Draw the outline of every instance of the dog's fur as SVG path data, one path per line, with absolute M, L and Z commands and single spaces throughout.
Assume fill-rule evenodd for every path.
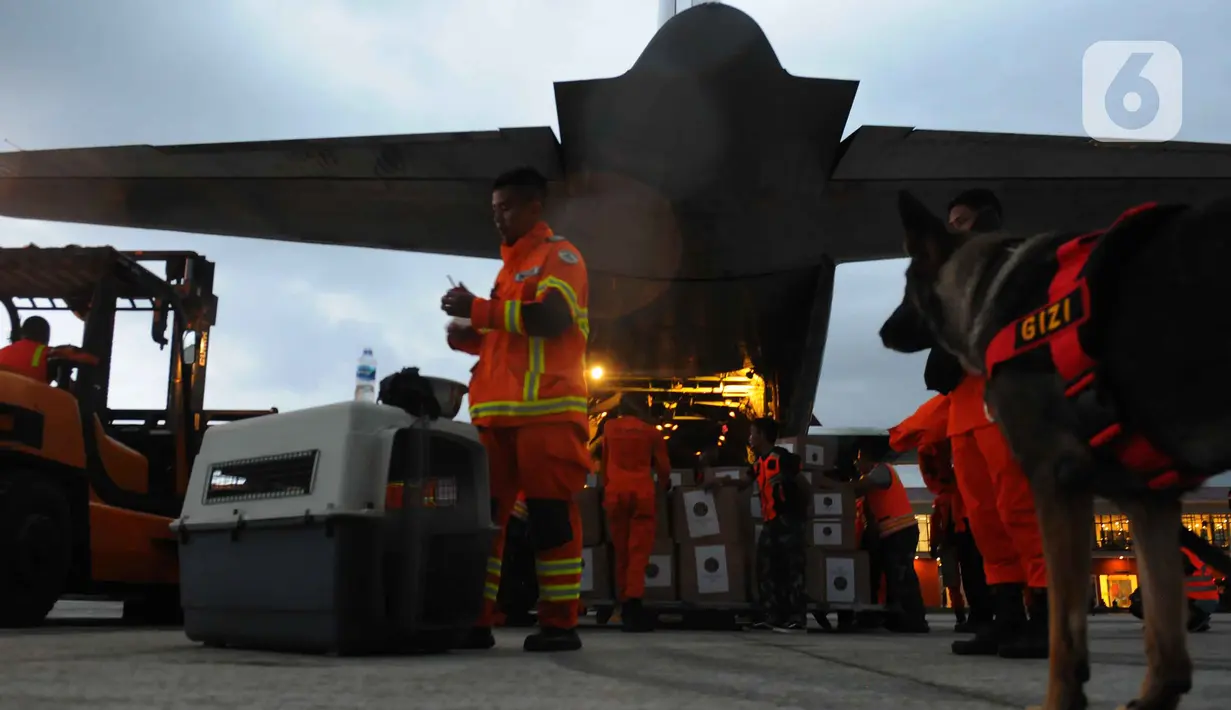
M 1074 710 L 1087 707 L 1083 686 L 1088 677 L 1087 608 L 1092 555 L 1090 533 L 1094 495 L 1110 498 L 1129 516 L 1133 530 L 1145 606 L 1145 635 L 1148 670 L 1137 699 L 1127 706 L 1136 710 L 1173 710 L 1191 686 L 1192 665 L 1186 648 L 1184 575 L 1176 530 L 1181 527 L 1181 490 L 1157 491 L 1115 484 L 1135 474 L 1096 462 L 1086 441 L 1079 436 L 1059 376 L 1008 362 L 998 366 L 987 385 L 986 400 L 1030 482 L 1043 536 L 1050 581 L 1050 674 L 1044 710 Z M 1114 401 L 1125 427 L 1141 433 L 1187 472 L 1212 475 L 1231 469 L 1231 318 L 1231 280 L 1225 272 L 1231 265 L 1231 199 L 1155 219 L 1148 238 L 1108 254 L 1100 296 L 1092 309 L 1098 319 L 1100 386 Z M 910 260 L 904 301 L 880 330 L 884 346 L 904 353 L 939 346 L 955 355 L 970 374 L 985 375 L 985 352 L 998 331 L 1042 304 L 1024 302 L 1017 292 L 1051 281 L 1054 249 L 1068 237 L 1048 233 L 1024 239 L 1002 232 L 969 236 L 954 234 L 908 192 L 898 198 Z M 1222 553 L 1188 532 L 1183 541 L 1206 562 L 1228 574 L 1231 564 Z

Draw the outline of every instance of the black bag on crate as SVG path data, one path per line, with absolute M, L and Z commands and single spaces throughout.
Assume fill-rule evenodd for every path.
M 430 381 L 421 375 L 418 368 L 410 367 L 381 379 L 378 400 L 386 405 L 398 407 L 415 417 L 425 417 L 431 420 L 439 419 L 442 414 L 442 408 Z

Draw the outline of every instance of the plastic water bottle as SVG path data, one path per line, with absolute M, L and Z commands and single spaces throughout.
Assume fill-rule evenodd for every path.
M 358 362 L 356 370 L 355 401 L 376 402 L 376 391 L 375 387 L 377 362 L 371 348 L 365 348 Z

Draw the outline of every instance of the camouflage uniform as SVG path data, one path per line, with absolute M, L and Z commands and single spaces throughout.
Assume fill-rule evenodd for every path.
M 780 516 L 773 521 L 763 526 L 757 544 L 757 575 L 760 606 L 768 622 L 774 624 L 789 622 L 805 623 L 807 602 L 805 590 L 805 526 L 802 521 Z

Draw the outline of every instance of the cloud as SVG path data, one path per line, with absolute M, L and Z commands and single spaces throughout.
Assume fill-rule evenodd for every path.
M 0 135 L 26 148 L 135 143 L 174 143 L 451 131 L 556 123 L 552 81 L 613 77 L 629 69 L 655 31 L 657 3 L 650 0 L 454 0 L 447 2 L 311 0 L 222 0 L 205 4 L 47 0 L 9 5 L 0 37 L 0 95 L 19 99 L 0 104 Z M 848 129 L 864 123 L 976 130 L 1080 133 L 1080 57 L 1086 45 L 1098 39 L 1167 39 L 1184 52 L 1186 75 L 1185 138 L 1226 141 L 1231 105 L 1223 90 L 1231 80 L 1231 63 L 1218 28 L 1231 21 L 1231 7 L 1199 0 L 1174 6 L 1141 0 L 1039 1 L 1014 5 L 963 0 L 736 0 L 762 26 L 787 70 L 799 76 L 854 78 L 862 82 Z M 0 244 L 112 244 L 125 249 L 192 249 L 216 261 L 220 306 L 209 378 L 208 406 L 292 408 L 349 398 L 355 362 L 363 346 L 375 348 L 382 375 L 405 365 L 466 382 L 473 359 L 446 349 L 438 300 L 450 274 L 481 293 L 499 268 L 494 261 L 0 219 Z M 921 384 L 922 357 L 893 354 L 880 347 L 875 331 L 902 294 L 901 262 L 840 265 L 817 409 L 826 426 L 889 426 L 928 397 Z M 147 323 L 125 319 L 117 330 L 114 403 L 153 406 L 163 395 L 166 357 L 149 341 Z M 72 318 L 52 321 L 58 333 L 81 328 Z

